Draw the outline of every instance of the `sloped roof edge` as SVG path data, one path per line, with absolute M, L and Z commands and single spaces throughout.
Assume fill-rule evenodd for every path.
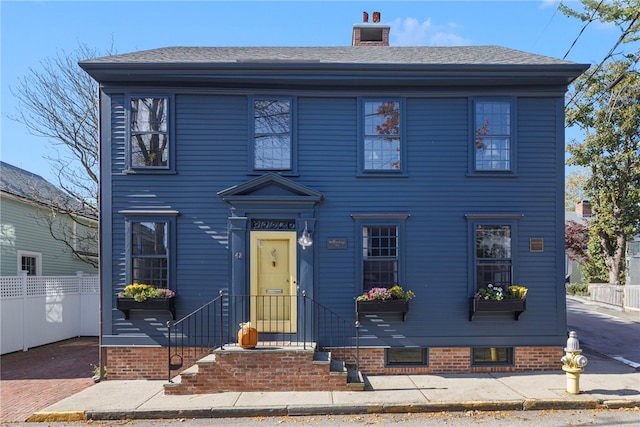
M 274 173 L 270 172 L 238 185 L 233 186 L 217 193 L 221 198 L 227 202 L 237 200 L 263 200 L 267 201 L 276 200 L 306 201 L 316 203 L 322 200 L 323 196 L 321 193 Z M 273 195 L 255 195 L 261 190 L 271 186 L 276 186 L 282 190 L 286 195 L 281 194 Z

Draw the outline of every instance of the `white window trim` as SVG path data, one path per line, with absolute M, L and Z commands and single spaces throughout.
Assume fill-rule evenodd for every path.
M 36 258 L 36 276 L 42 276 L 42 253 L 22 250 L 17 250 L 17 274 L 19 274 L 24 270 L 21 270 L 22 260 L 23 257 L 32 257 Z

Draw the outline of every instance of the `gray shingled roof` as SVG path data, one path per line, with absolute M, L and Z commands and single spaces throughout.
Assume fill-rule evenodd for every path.
M 588 64 L 579 64 L 497 46 L 411 47 L 381 46 L 350 46 L 346 47 L 169 47 L 85 60 L 78 64 L 99 82 L 108 85 L 117 85 L 133 83 L 150 84 L 191 84 L 218 85 L 277 84 L 318 89 L 322 86 L 362 87 L 366 86 L 411 88 L 453 85 L 550 85 L 565 86 L 588 68 Z
M 86 210 L 60 189 L 40 176 L 4 162 L 0 161 L 0 191 L 33 202 L 48 206 L 52 206 L 65 209 L 71 207 L 78 213 L 83 212 L 83 216 L 90 219 L 96 219 L 90 210 Z
M 81 64 L 197 64 L 248 63 L 307 63 L 311 62 L 326 64 L 425 64 L 438 65 L 465 64 L 488 65 L 568 65 L 574 63 L 566 61 L 497 46 L 414 47 L 396 47 L 351 46 L 347 47 L 168 47 L 110 56 L 82 61 Z
M 4 162 L 0 162 L 0 190 L 22 198 L 37 202 L 48 204 L 49 200 L 62 197 L 66 198 L 63 192 L 55 186 L 40 176 Z

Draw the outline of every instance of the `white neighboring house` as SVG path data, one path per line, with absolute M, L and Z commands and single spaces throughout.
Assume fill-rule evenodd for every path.
M 627 279 L 626 284 L 632 286 L 640 286 L 640 235 L 637 235 L 632 241 L 628 242 L 627 247 L 626 263 Z

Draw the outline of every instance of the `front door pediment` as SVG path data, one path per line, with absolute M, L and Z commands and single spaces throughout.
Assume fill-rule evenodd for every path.
M 268 173 L 261 176 L 243 183 L 218 192 L 218 194 L 223 200 L 232 205 L 249 203 L 266 204 L 281 203 L 285 202 L 313 206 L 322 200 L 323 194 L 274 173 Z

